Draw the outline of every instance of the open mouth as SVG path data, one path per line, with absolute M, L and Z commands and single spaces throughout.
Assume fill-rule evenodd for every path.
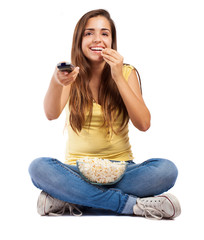
M 90 49 L 95 52 L 100 52 L 105 48 L 99 47 L 91 47 Z

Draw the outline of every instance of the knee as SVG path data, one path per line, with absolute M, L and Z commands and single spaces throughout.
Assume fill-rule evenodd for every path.
M 39 175 L 43 175 L 43 168 L 45 171 L 46 167 L 47 166 L 45 166 L 49 160 L 49 158 L 45 158 L 41 157 L 43 158 L 38 158 L 32 161 L 28 169 L 28 171 L 32 179 L 36 179 L 34 178 L 41 176 Z
M 159 174 L 161 179 L 162 177 L 163 181 L 165 181 L 169 188 L 173 187 L 176 181 L 178 174 L 178 170 L 176 166 L 172 161 L 165 159 L 160 159 L 159 170 Z

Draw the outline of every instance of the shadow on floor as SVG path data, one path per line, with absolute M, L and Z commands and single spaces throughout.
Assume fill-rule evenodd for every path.
M 82 216 L 129 216 L 127 215 L 120 215 L 116 213 L 109 210 L 101 209 L 94 208 L 88 207 L 82 207 L 84 208 L 80 208 L 80 209 L 83 214 Z M 68 216 L 70 215 L 69 212 L 67 212 L 63 215 Z

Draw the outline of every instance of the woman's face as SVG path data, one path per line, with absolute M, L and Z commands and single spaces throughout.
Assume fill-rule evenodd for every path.
M 111 27 L 109 22 L 105 17 L 101 16 L 97 16 L 97 17 L 90 18 L 87 22 L 83 36 L 82 41 L 82 50 L 84 55 L 92 62 L 102 62 L 104 61 L 102 56 L 101 55 L 101 50 L 105 48 L 111 48 L 112 42 Z

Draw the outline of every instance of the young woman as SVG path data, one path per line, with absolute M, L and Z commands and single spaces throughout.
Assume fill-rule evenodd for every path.
M 140 164 L 134 162 L 128 135 L 128 123 L 130 119 L 134 126 L 141 131 L 146 131 L 150 126 L 150 113 L 144 102 L 141 92 L 140 78 L 136 69 L 132 66 L 123 63 L 123 57 L 117 52 L 116 31 L 114 23 L 107 11 L 101 9 L 87 12 L 77 23 L 73 37 L 71 60 L 76 69 L 70 73 L 59 71 L 56 67 L 44 101 L 45 114 L 49 120 L 57 119 L 65 107 L 67 114 L 67 120 L 68 138 L 65 164 L 53 158 L 39 158 L 34 160 L 29 167 L 29 172 L 34 185 L 42 190 L 38 200 L 38 213 L 42 215 L 48 215 L 62 213 L 68 209 L 72 215 L 81 215 L 80 206 L 111 210 L 117 214 L 136 215 L 157 218 L 174 218 L 180 215 L 181 210 L 178 200 L 170 193 L 159 195 L 169 190 L 175 183 L 178 174 L 176 166 L 170 160 L 158 158 L 150 159 Z M 94 157 L 116 161 L 126 161 L 128 165 L 125 175 L 118 183 L 108 186 L 100 186 L 89 183 L 80 176 L 76 166 L 76 160 L 85 157 Z

